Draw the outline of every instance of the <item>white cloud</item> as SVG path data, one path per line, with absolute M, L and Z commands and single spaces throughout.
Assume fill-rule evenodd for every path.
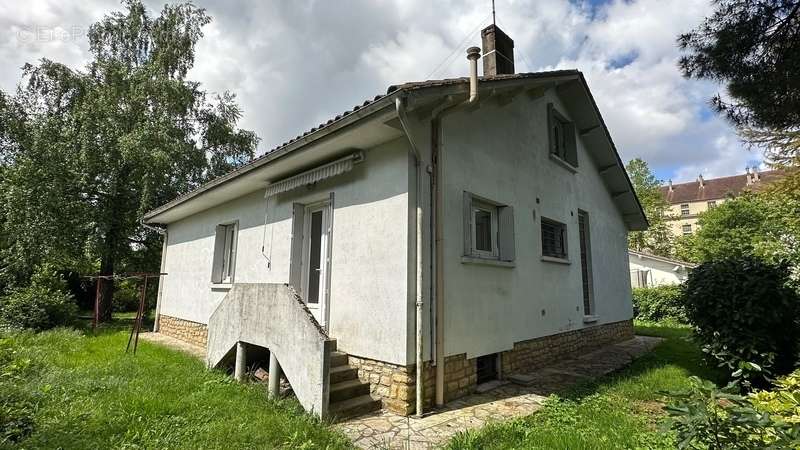
M 488 1 L 445 0 L 434 4 L 420 0 L 350 0 L 338 2 L 304 0 L 295 2 L 244 0 L 223 3 L 208 0 L 195 1 L 214 17 L 197 49 L 197 63 L 190 75 L 212 91 L 228 90 L 237 94 L 244 113 L 242 125 L 255 130 L 263 139 L 262 152 L 370 97 L 383 93 L 388 85 L 423 79 L 436 69 L 435 77 L 464 76 L 467 71 L 465 48 L 480 43 L 479 29 L 490 21 Z M 575 68 L 583 71 L 624 159 L 643 157 L 663 175 L 677 180 L 692 179 L 700 172 L 712 176 L 741 172 L 746 164 L 759 156 L 744 150 L 731 127 L 719 117 L 708 114 L 704 102 L 720 88 L 707 82 L 683 79 L 677 67 L 677 35 L 696 26 L 713 8 L 706 0 L 612 0 L 606 3 L 553 0 L 497 0 L 498 23 L 515 41 L 517 71 Z M 0 62 L 6 69 L 0 75 L 0 90 L 13 90 L 20 77 L 19 66 L 46 57 L 80 67 L 88 58 L 88 43 L 82 33 L 102 15 L 120 7 L 116 1 L 86 1 L 32 0 L 0 3 Z M 52 38 L 26 39 L 25 31 L 52 31 Z M 148 0 L 156 12 L 162 3 Z

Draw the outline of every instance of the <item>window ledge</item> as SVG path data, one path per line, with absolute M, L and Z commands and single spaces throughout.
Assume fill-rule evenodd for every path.
M 210 288 L 213 290 L 228 290 L 233 287 L 233 283 L 212 283 L 214 282 L 210 283 Z
M 590 324 L 598 322 L 599 318 L 599 316 L 593 315 L 583 316 L 583 323 L 586 324 Z
M 569 259 L 547 256 L 541 256 L 541 261 L 568 265 L 572 263 Z
M 515 267 L 515 263 L 512 261 L 504 261 L 496 259 L 491 259 L 478 257 L 466 256 L 462 256 L 461 260 L 462 264 L 489 265 L 487 266 L 504 267 L 511 268 Z
M 549 154 L 550 159 L 567 170 L 572 173 L 577 173 L 577 167 L 573 165 L 552 153 Z

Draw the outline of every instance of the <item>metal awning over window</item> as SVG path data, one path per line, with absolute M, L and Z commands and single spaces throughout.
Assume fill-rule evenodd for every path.
M 267 186 L 265 194 L 266 198 L 304 186 L 308 185 L 348 172 L 352 169 L 354 164 L 358 163 L 364 160 L 364 153 L 361 150 L 348 156 L 326 164 L 317 167 L 294 176 L 278 181 Z

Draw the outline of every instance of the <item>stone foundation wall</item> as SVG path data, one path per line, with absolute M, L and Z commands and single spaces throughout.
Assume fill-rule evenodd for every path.
M 189 343 L 204 348 L 207 346 L 207 325 L 161 314 L 159 317 L 159 327 L 158 332 L 163 334 Z
M 587 327 L 582 329 L 515 343 L 513 349 L 500 353 L 500 370 L 501 376 L 516 372 L 526 372 L 553 362 L 565 354 L 584 353 L 603 346 L 634 338 L 634 333 L 632 320 Z M 383 407 L 398 414 L 407 415 L 414 413 L 416 398 L 415 365 L 402 366 L 350 355 L 349 364 L 357 369 L 361 381 L 370 383 L 372 395 L 382 398 Z M 444 400 L 448 402 L 473 393 L 477 385 L 477 358 L 467 359 L 466 353 L 445 357 Z M 424 405 L 427 410 L 432 407 L 435 395 L 435 368 L 426 363 L 424 370 Z
M 585 353 L 603 346 L 631 339 L 634 337 L 634 332 L 632 320 L 628 320 L 608 324 L 592 326 L 577 330 L 515 343 L 512 350 L 503 352 L 501 358 L 501 367 L 504 374 L 530 371 L 555 361 L 562 355 L 566 354 Z

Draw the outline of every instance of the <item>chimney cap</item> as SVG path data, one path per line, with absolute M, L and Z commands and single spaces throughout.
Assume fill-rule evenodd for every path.
M 467 58 L 469 59 L 473 59 L 477 60 L 481 55 L 481 49 L 478 47 L 474 46 L 467 48 Z

